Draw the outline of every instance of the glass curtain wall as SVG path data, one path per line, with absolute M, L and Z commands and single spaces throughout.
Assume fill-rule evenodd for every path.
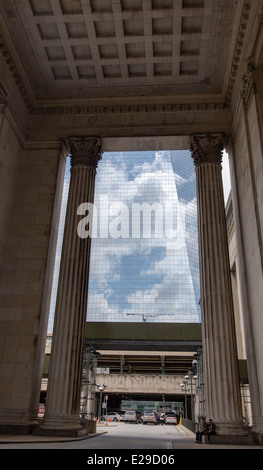
M 92 240 L 87 317 L 87 321 L 104 322 L 160 322 L 201 323 L 199 301 L 199 273 L 196 184 L 194 165 L 189 151 L 138 152 L 104 153 L 97 170 L 93 216 Z M 66 169 L 61 222 L 59 234 L 57 260 L 54 277 L 54 285 L 50 313 L 50 328 L 52 324 L 55 308 L 55 299 L 67 196 L 70 175 L 69 164 Z
M 69 189 L 70 179 L 70 159 L 67 157 L 65 173 L 63 190 L 61 207 L 58 234 L 57 244 L 56 251 L 56 255 L 53 278 L 51 297 L 50 304 L 49 316 L 48 327 L 48 334 L 51 334 L 53 330 L 54 319 L 56 303 L 57 292 L 59 275 L 60 263 L 61 254 L 62 250 L 63 238 L 65 221 Z

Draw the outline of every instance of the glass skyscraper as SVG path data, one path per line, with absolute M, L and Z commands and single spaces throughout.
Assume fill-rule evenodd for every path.
M 198 243 L 196 187 L 194 165 L 189 151 L 138 152 L 104 153 L 97 170 L 93 218 L 92 247 L 91 253 L 87 321 L 130 322 L 193 323 L 200 322 Z M 64 211 L 70 172 L 67 165 L 65 180 L 66 184 L 62 212 Z M 51 318 L 55 310 L 54 295 L 51 304 Z M 58 245 L 62 244 L 61 228 Z M 59 255 L 55 271 L 58 271 Z M 53 282 L 57 284 L 57 274 Z M 61 221 L 63 225 L 63 215 Z
M 52 333 L 53 329 L 56 302 L 58 283 L 59 275 L 60 261 L 62 249 L 64 229 L 66 214 L 68 195 L 69 191 L 70 177 L 70 160 L 71 159 L 67 158 L 64 182 L 60 215 L 59 227 L 58 232 L 58 237 L 56 251 L 55 267 L 54 268 L 52 288 L 50 304 L 49 316 L 48 327 L 48 333 Z

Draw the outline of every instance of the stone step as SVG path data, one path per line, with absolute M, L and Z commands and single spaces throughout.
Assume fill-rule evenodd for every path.
M 214 445 L 243 445 L 241 446 L 249 445 L 247 446 L 255 445 L 251 434 L 247 435 L 249 436 L 232 436 L 230 435 L 226 436 L 216 435 L 210 436 L 210 443 Z M 209 444 L 208 436 L 204 436 L 205 438 L 205 444 Z

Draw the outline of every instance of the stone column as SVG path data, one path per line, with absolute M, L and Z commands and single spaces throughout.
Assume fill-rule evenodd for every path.
M 202 336 L 204 356 L 205 388 L 205 406 L 207 419 L 212 418 L 217 425 L 217 435 L 244 435 L 245 431 L 242 421 L 242 417 L 236 342 L 230 272 L 222 178 L 221 171 L 222 154 L 224 147 L 224 134 L 214 134 L 206 135 L 200 134 L 191 136 L 191 149 L 196 169 L 198 210 L 200 277 L 202 324 Z
M 5 111 L 5 110 L 7 103 L 7 98 L 5 93 L 3 89 L 0 84 L 0 132 L 1 130 L 2 124 Z
M 80 424 L 80 402 L 86 318 L 91 238 L 80 238 L 77 233 L 77 226 L 80 218 L 77 214 L 78 206 L 83 203 L 93 203 L 94 199 L 95 178 L 97 165 L 102 156 L 102 149 L 100 139 L 96 137 L 68 138 L 69 149 L 71 156 L 71 177 L 64 233 L 55 317 L 51 356 L 49 372 L 46 411 L 40 432 L 47 434 L 53 433 L 57 435 L 77 435 L 82 428 Z

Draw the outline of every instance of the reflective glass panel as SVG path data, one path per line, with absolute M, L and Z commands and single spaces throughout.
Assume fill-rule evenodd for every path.
M 200 297 L 199 282 L 196 182 L 194 165 L 189 151 L 151 151 L 147 152 L 106 152 L 99 163 L 97 171 L 93 214 L 92 245 L 90 267 L 87 321 L 138 322 L 162 322 L 197 323 L 201 322 L 199 302 Z M 69 161 L 66 169 L 60 225 L 50 312 L 49 332 L 51 332 L 54 314 L 65 216 L 70 176 Z

